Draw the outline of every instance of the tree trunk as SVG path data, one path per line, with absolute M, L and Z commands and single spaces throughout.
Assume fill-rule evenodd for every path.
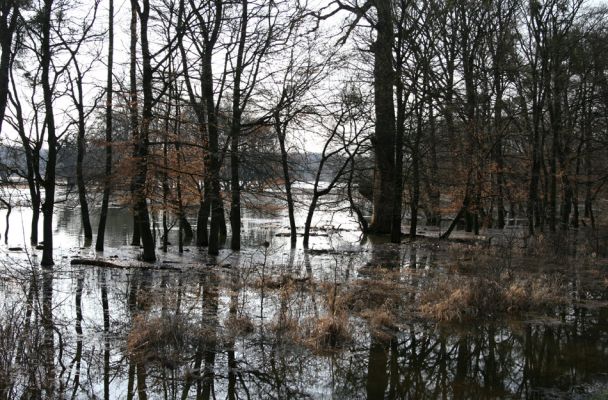
M 208 180 L 206 179 L 204 183 L 203 198 L 200 202 L 199 210 L 197 216 L 197 246 L 208 246 L 208 220 L 210 212 L 210 192 Z
M 220 182 L 219 177 L 220 171 L 219 146 L 218 121 L 215 107 L 213 90 L 212 58 L 212 54 L 207 52 L 203 61 L 203 92 L 207 112 L 208 128 L 209 150 L 209 174 L 210 192 L 209 192 L 211 212 L 211 220 L 208 243 L 208 252 L 211 256 L 219 254 L 220 226 L 222 222 L 223 214 L 222 200 L 220 194 Z
M 78 93 L 78 100 L 76 106 L 78 114 L 77 152 L 76 175 L 78 191 L 79 202 L 81 210 L 81 219 L 84 231 L 85 241 L 91 242 L 92 238 L 92 229 L 90 221 L 89 210 L 86 192 L 86 189 L 83 172 L 83 163 L 86 150 L 85 145 L 85 134 L 86 130 L 82 81 L 82 76 L 78 67 L 76 67 L 78 75 L 76 81 Z
M 50 47 L 51 21 L 53 0 L 45 0 L 43 13 L 41 17 L 42 23 L 41 64 L 42 71 L 41 82 L 43 89 L 43 96 L 45 112 L 45 123 L 47 131 L 47 139 L 48 149 L 44 183 L 45 195 L 45 200 L 42 207 L 43 213 L 43 236 L 44 244 L 41 265 L 46 266 L 50 266 L 54 265 L 53 256 L 53 228 L 52 223 L 54 211 L 55 188 L 56 180 L 55 171 L 58 145 L 57 142 L 55 122 L 54 117 L 52 84 L 49 74 L 51 66 L 51 51 Z
M 378 12 L 377 33 L 377 38 L 372 47 L 374 58 L 374 99 L 376 122 L 373 144 L 375 156 L 375 163 L 373 197 L 373 212 L 370 231 L 379 234 L 387 234 L 391 232 L 392 225 L 394 193 L 395 189 L 395 114 L 393 98 L 393 91 L 394 79 L 392 50 L 394 41 L 392 4 L 391 0 L 375 0 L 374 4 Z
M 13 2 L 14 4 L 3 2 L 2 9 L 0 16 L 0 48 L 1 52 L 0 57 L 0 133 L 1 133 L 8 99 L 10 71 L 11 66 L 13 34 L 17 27 L 18 16 L 17 7 L 17 2 Z M 8 13 L 11 13 L 10 18 Z
M 240 193 L 239 160 L 239 148 L 242 110 L 241 105 L 241 77 L 243 69 L 243 61 L 245 45 L 247 38 L 248 10 L 248 0 L 242 0 L 241 9 L 241 27 L 238 45 L 236 65 L 233 86 L 232 120 L 231 131 L 231 205 L 230 219 L 232 233 L 231 246 L 231 250 L 240 250 L 241 243 L 241 234 L 240 236 L 241 224 Z
M 397 91 L 397 114 L 395 144 L 395 185 L 393 197 L 392 210 L 391 243 L 401 243 L 401 238 L 402 207 L 403 185 L 403 141 L 405 133 L 405 119 L 406 105 L 404 97 L 404 90 L 402 78 L 403 60 L 400 54 L 398 56 L 395 80 Z M 400 30 L 397 48 L 401 50 L 401 43 L 403 34 Z
M 111 188 L 110 181 L 112 173 L 112 147 L 113 111 L 113 79 L 112 75 L 113 71 L 113 19 L 114 9 L 113 0 L 109 0 L 109 14 L 108 19 L 109 23 L 108 34 L 108 54 L 106 94 L 106 109 L 105 150 L 105 174 L 104 187 L 96 244 L 96 251 L 103 251 L 104 247 L 105 233 L 109 203 L 110 193 Z
M 290 228 L 290 240 L 291 248 L 295 248 L 297 240 L 297 229 L 295 219 L 295 215 L 292 191 L 292 184 L 289 170 L 288 155 L 285 144 L 286 129 L 285 125 L 281 123 L 280 118 L 277 112 L 274 117 L 274 121 L 275 129 L 279 143 L 281 154 L 281 164 L 283 173 L 283 177 L 286 194 L 286 198 L 288 209 L 288 213 Z
M 138 126 L 138 112 L 137 67 L 137 8 L 136 0 L 131 0 L 130 42 L 130 96 L 129 109 L 130 121 L 131 137 L 133 141 L 133 152 L 132 156 L 136 161 L 137 155 Z M 138 246 L 141 244 L 141 235 L 134 202 L 133 207 L 133 235 L 131 245 Z M 133 179 L 131 186 L 131 194 L 135 203 L 136 195 L 135 179 Z
M 417 113 L 417 124 L 415 132 L 414 142 L 412 148 L 412 171 L 411 194 L 411 200 L 410 209 L 411 215 L 410 230 L 409 234 L 411 239 L 415 239 L 416 237 L 418 217 L 418 211 L 420 192 L 420 143 L 422 135 L 423 113 L 424 101 L 422 98 L 424 92 L 418 100 L 419 102 Z
M 142 78 L 143 98 L 142 120 L 141 121 L 138 137 L 136 141 L 137 163 L 134 182 L 135 190 L 135 215 L 143 246 L 142 261 L 152 262 L 156 260 L 154 244 L 154 239 L 150 227 L 150 220 L 147 206 L 146 195 L 147 170 L 148 156 L 149 132 L 150 124 L 153 118 L 152 109 L 152 78 L 151 55 L 149 51 L 147 27 L 150 7 L 149 0 L 144 0 L 141 10 L 136 0 L 130 0 L 136 5 L 140 20 L 140 27 L 142 58 L 142 66 L 143 74 Z
M 26 178 L 30 196 L 32 215 L 30 233 L 30 243 L 35 246 L 38 242 L 38 227 L 39 221 L 41 200 L 40 187 L 40 182 L 37 178 L 39 174 L 40 156 L 40 149 L 43 143 L 35 143 L 33 147 L 31 142 L 25 130 L 23 114 L 21 104 L 17 95 L 14 95 L 11 101 L 15 110 L 19 136 L 23 147 L 27 166 Z M 12 81 L 13 91 L 17 89 L 14 81 Z
M 306 250 L 309 246 L 310 230 L 313 216 L 315 211 L 319 196 L 315 193 L 310 204 L 305 223 L 305 227 L 303 241 L 303 245 Z

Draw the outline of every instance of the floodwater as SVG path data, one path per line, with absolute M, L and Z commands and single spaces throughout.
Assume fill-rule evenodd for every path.
M 559 258 L 568 267 L 559 270 L 559 275 L 566 283 L 568 301 L 540 313 L 446 323 L 422 315 L 414 304 L 434 280 L 471 275 L 452 267 L 471 257 L 466 247 L 453 251 L 429 240 L 397 246 L 362 238 L 348 213 L 319 212 L 310 251 L 289 248 L 284 214 L 261 210 L 247 211 L 244 220 L 245 250 L 235 254 L 225 249 L 215 258 L 190 245 L 182 256 L 177 252 L 175 228 L 169 238 L 173 244 L 166 255 L 158 249 L 159 261 L 151 266 L 135 260 L 140 249 L 129 247 L 131 218 L 128 209 L 111 208 L 107 250 L 100 256 L 82 240 L 78 210 L 62 207 L 56 213 L 56 266 L 51 270 L 42 269 L 36 264 L 41 252 L 26 246 L 28 210 L 13 209 L 8 245 L 1 245 L 0 261 L 0 398 L 209 399 L 483 399 L 521 398 L 556 399 L 599 399 L 608 397 L 608 289 L 605 263 L 595 260 L 592 268 L 572 255 Z M 103 268 L 71 264 L 71 259 L 101 256 L 125 268 Z M 502 251 L 485 250 L 487 263 L 502 263 L 507 255 Z M 555 266 L 534 265 L 540 275 L 550 273 Z M 392 316 L 391 322 L 377 323 L 384 310 Z M 9 247 L 24 247 L 22 251 L 9 251 Z M 366 290 L 367 284 L 380 290 Z

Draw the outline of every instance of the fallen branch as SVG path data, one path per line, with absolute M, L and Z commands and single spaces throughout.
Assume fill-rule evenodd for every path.
M 114 263 L 105 260 L 95 259 L 85 259 L 77 258 L 71 260 L 71 265 L 83 265 L 103 267 L 114 268 L 129 268 L 133 266 L 127 266 Z
M 122 264 L 117 264 L 109 261 L 98 259 L 88 259 L 76 258 L 71 260 L 71 265 L 84 265 L 101 267 L 110 268 L 115 268 L 128 269 L 132 268 L 145 269 L 168 270 L 179 270 L 179 268 L 171 266 L 166 265 L 150 264 L 145 263 L 124 265 Z

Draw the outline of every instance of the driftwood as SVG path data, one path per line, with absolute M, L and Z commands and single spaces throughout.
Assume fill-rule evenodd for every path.
M 123 265 L 125 264 L 119 264 L 105 260 L 99 259 L 91 259 L 75 258 L 70 261 L 71 265 L 81 265 L 101 267 L 108 268 L 115 268 L 128 269 L 132 268 L 143 269 L 171 270 L 179 270 L 178 268 L 166 265 L 150 264 L 145 263 L 131 264 Z
M 130 266 L 121 265 L 109 261 L 98 259 L 88 259 L 76 258 L 71 260 L 71 265 L 83 265 L 103 267 L 114 268 L 130 268 Z

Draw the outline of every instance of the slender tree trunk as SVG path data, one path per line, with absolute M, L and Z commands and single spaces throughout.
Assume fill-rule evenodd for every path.
M 10 220 L 10 215 L 12 211 L 11 199 L 9 198 L 7 202 L 3 199 L 1 200 L 4 205 L 6 206 L 7 210 L 5 221 L 6 227 L 5 225 L 4 240 L 5 244 L 8 245 L 9 224 Z
M 135 189 L 135 214 L 143 246 L 143 261 L 152 262 L 156 260 L 154 245 L 154 239 L 150 227 L 150 221 L 146 198 L 147 165 L 148 161 L 149 129 L 153 117 L 152 110 L 152 78 L 151 55 L 149 51 L 148 38 L 147 34 L 149 13 L 150 9 L 149 0 L 143 0 L 143 4 L 140 10 L 137 0 L 132 0 L 132 4 L 136 5 L 140 20 L 140 26 L 143 78 L 142 76 L 143 102 L 142 118 L 136 143 L 137 161 L 134 183 Z
M 219 254 L 220 224 L 221 226 L 223 215 L 223 208 L 221 202 L 219 173 L 220 173 L 219 145 L 218 128 L 218 121 L 214 103 L 213 86 L 212 61 L 211 53 L 206 53 L 203 62 L 203 89 L 205 100 L 205 105 L 207 110 L 208 126 L 209 150 L 209 177 L 210 189 L 209 193 L 211 212 L 211 220 L 208 244 L 208 254 L 215 255 Z
M 162 251 L 167 253 L 168 245 L 168 234 L 169 232 L 167 215 L 168 217 L 168 202 L 169 190 L 167 168 L 168 170 L 168 164 L 167 139 L 165 134 L 165 140 L 163 146 L 163 162 L 164 166 L 163 177 L 163 210 L 162 223 L 163 227 L 162 244 Z
M 163 145 L 163 167 L 162 178 L 163 200 L 163 211 L 162 222 L 163 226 L 162 245 L 162 251 L 167 253 L 168 243 L 168 237 L 169 231 L 168 226 L 169 204 L 169 191 L 170 193 L 168 167 L 169 169 L 169 135 L 171 111 L 171 101 L 169 101 L 166 107 L 167 107 L 165 115 Z M 172 72 L 170 69 L 169 73 L 171 76 Z M 170 89 L 170 96 L 172 94 Z M 178 219 L 180 214 L 178 213 Z
M 240 250 L 241 243 L 241 237 L 240 233 L 241 227 L 240 192 L 239 161 L 239 151 L 242 107 L 241 106 L 241 77 L 243 70 L 243 61 L 245 45 L 247 38 L 248 12 L 248 0 L 241 0 L 241 27 L 238 45 L 236 65 L 233 86 L 232 120 L 231 131 L 231 205 L 230 219 L 232 233 L 231 246 L 231 250 Z
M 354 176 L 355 168 L 355 162 L 354 157 L 351 156 L 349 177 L 347 183 L 347 196 L 349 201 L 350 209 L 355 212 L 360 227 L 363 234 L 367 234 L 368 230 L 368 223 L 359 207 L 355 203 L 352 192 L 352 184 Z
M 39 172 L 41 143 L 37 143 L 33 146 L 25 131 L 24 120 L 21 104 L 16 94 L 11 100 L 15 110 L 18 128 L 18 133 L 25 153 L 27 168 L 26 178 L 28 185 L 32 212 L 32 216 L 30 228 L 30 243 L 35 246 L 38 242 L 38 227 L 39 221 L 41 200 L 40 189 L 40 182 L 37 178 Z M 16 87 L 14 80 L 12 81 L 13 91 L 15 91 Z
M 439 164 L 437 154 L 437 141 L 435 127 L 435 116 L 433 108 L 433 102 L 430 97 L 428 105 L 429 109 L 429 146 L 430 160 L 429 173 L 427 177 L 427 189 L 430 205 L 430 212 L 426 219 L 427 225 L 440 227 L 441 223 L 441 214 L 440 205 L 441 194 L 438 183 Z
M 304 248 L 308 248 L 309 246 L 310 231 L 312 220 L 316 207 L 319 197 L 317 193 L 314 193 L 312 200 L 310 204 L 305 223 L 304 235 L 303 240 L 303 244 Z
M 534 235 L 535 231 L 535 220 L 539 213 L 539 195 L 540 167 L 541 163 L 540 158 L 540 130 L 537 119 L 540 118 L 540 110 L 538 110 L 539 105 L 533 104 L 533 120 L 534 118 L 533 127 L 531 149 L 532 157 L 530 177 L 530 184 L 528 194 L 527 211 L 529 235 Z
M 422 97 L 425 93 L 422 93 L 419 102 L 417 113 L 417 124 L 415 132 L 414 142 L 412 148 L 412 171 L 411 194 L 411 199 L 410 210 L 411 216 L 410 231 L 409 233 L 412 240 L 416 238 L 418 218 L 418 212 L 420 193 L 420 143 L 422 135 L 423 113 L 424 101 Z
M 552 91 L 549 87 L 546 90 L 552 94 L 552 100 L 549 105 L 550 111 L 550 122 L 552 134 L 551 150 L 549 160 L 550 173 L 549 178 L 549 228 L 551 232 L 555 232 L 556 228 L 557 202 L 557 157 L 559 142 L 559 133 L 561 128 L 561 124 L 559 112 L 559 101 L 555 87 Z
M 106 112 L 105 117 L 106 121 L 105 138 L 105 168 L 104 187 L 96 244 L 96 251 L 104 251 L 104 246 L 105 234 L 108 211 L 111 188 L 112 162 L 112 141 L 113 119 L 113 49 L 114 9 L 113 0 L 109 0 L 109 12 L 108 19 L 109 23 L 108 34 L 108 54 L 106 94 Z
M 4 119 L 8 98 L 10 71 L 11 66 L 13 34 L 17 27 L 18 15 L 17 2 L 7 1 L 0 3 L 1 10 L 0 17 L 0 48 L 1 52 L 0 57 L 0 134 L 2 131 L 2 126 Z
M 85 137 L 86 130 L 82 81 L 82 75 L 80 72 L 78 67 L 76 67 L 78 72 L 76 82 L 78 93 L 78 99 L 76 107 L 78 112 L 77 156 L 76 174 L 82 225 L 83 225 L 85 240 L 90 243 L 92 239 L 92 229 L 90 221 L 89 210 L 83 171 L 83 163 L 86 150 Z
M 279 114 L 275 114 L 274 121 L 275 129 L 279 143 L 281 154 L 281 164 L 283 173 L 283 177 L 286 194 L 286 198 L 288 209 L 288 214 L 290 226 L 290 243 L 292 248 L 296 247 L 297 237 L 297 229 L 295 219 L 295 214 L 293 197 L 292 192 L 292 184 L 289 170 L 288 155 L 285 143 L 286 129 L 285 125 L 281 123 Z
M 592 131 L 591 126 L 592 110 L 591 101 L 590 104 L 585 107 L 584 106 L 585 112 L 584 146 L 585 150 L 584 154 L 585 186 L 584 215 L 585 218 L 591 218 L 592 214 L 592 201 L 593 197 L 592 192 L 592 179 L 591 179 L 593 171 L 592 154 L 593 149 L 592 142 Z M 594 92 L 593 85 L 591 91 Z M 587 96 L 585 96 L 585 101 L 587 101 Z
M 208 222 L 210 211 L 210 190 L 209 188 L 210 184 L 208 179 L 205 179 L 204 183 L 203 194 L 203 198 L 200 202 L 199 210 L 197 216 L 197 246 L 208 246 Z
M 395 185 L 393 197 L 392 210 L 391 243 L 401 243 L 401 238 L 402 207 L 403 185 L 403 141 L 405 133 L 405 111 L 406 106 L 404 96 L 404 90 L 402 76 L 403 61 L 399 55 L 396 72 L 397 104 L 397 114 L 395 144 Z M 399 42 L 401 42 L 402 36 L 400 33 L 399 38 Z M 401 43 L 399 43 L 397 48 L 401 48 Z
M 503 134 L 502 127 L 502 96 L 503 90 L 501 80 L 501 76 L 498 66 L 496 69 L 494 80 L 494 85 L 496 93 L 496 98 L 494 106 L 494 130 L 496 139 L 494 144 L 493 153 L 495 165 L 495 179 L 496 191 L 494 194 L 496 198 L 497 216 L 497 221 L 496 225 L 498 229 L 503 229 L 505 225 L 505 221 L 504 190 L 504 171 L 503 148 L 503 142 L 502 138 Z
M 43 13 L 41 17 L 42 27 L 41 60 L 41 66 L 42 70 L 41 81 L 43 89 L 43 93 L 45 113 L 45 123 L 47 131 L 47 139 L 48 149 L 44 183 L 45 195 L 45 200 L 42 207 L 43 211 L 43 232 L 44 244 L 41 265 L 46 266 L 51 266 L 54 264 L 53 257 L 53 222 L 56 177 L 55 173 L 58 143 L 57 142 L 53 105 L 53 90 L 50 77 L 51 59 L 52 56 L 50 43 L 51 27 L 51 21 L 53 0 L 45 0 Z
M 130 44 L 130 99 L 129 110 L 131 135 L 133 142 L 133 158 L 137 161 L 137 142 L 139 135 L 138 107 L 137 70 L 137 8 L 136 0 L 131 0 Z M 136 214 L 135 205 L 136 194 L 135 179 L 133 179 L 131 186 L 131 193 L 134 202 L 133 209 L 133 235 L 131 245 L 138 246 L 141 244 L 141 238 L 140 229 Z

